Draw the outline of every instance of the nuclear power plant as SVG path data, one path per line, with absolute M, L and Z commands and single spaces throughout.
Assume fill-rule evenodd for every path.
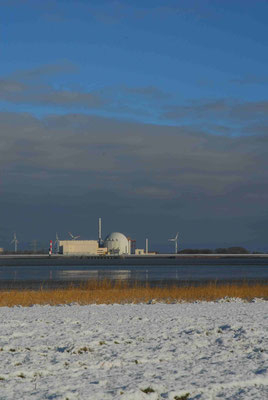
M 79 240 L 79 236 L 74 236 L 69 232 L 70 237 L 71 235 L 71 240 L 60 240 L 56 234 L 55 249 L 57 253 L 65 255 L 99 255 L 97 256 L 106 255 L 129 255 L 133 253 L 139 254 L 144 253 L 144 249 L 134 249 L 132 245 L 135 241 L 128 238 L 122 233 L 118 232 L 113 232 L 107 235 L 103 241 L 102 238 L 102 222 L 100 217 L 99 219 L 98 240 Z

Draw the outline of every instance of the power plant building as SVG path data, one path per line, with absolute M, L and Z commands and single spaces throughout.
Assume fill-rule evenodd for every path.
M 127 239 L 127 238 L 124 234 L 117 232 L 113 232 L 107 236 L 104 242 L 104 247 L 106 247 L 108 252 L 108 254 L 116 254 L 120 255 L 127 254 L 131 254 L 131 241 Z
M 99 244 L 97 240 L 60 240 L 58 246 L 59 244 L 59 253 L 65 255 L 102 255 L 107 253 L 107 248 L 99 247 Z
M 101 222 L 101 218 L 99 218 L 99 225 L 98 240 L 77 240 L 80 236 L 73 236 L 69 231 L 69 234 L 72 238 L 72 240 L 59 240 L 56 234 L 57 244 L 57 253 L 65 255 L 126 255 L 131 254 L 131 247 L 132 241 L 123 234 L 119 232 L 114 232 L 109 234 L 103 242 L 101 232 L 102 231 Z

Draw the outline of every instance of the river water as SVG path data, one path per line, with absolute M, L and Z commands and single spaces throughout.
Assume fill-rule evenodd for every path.
M 100 280 L 105 279 L 126 281 L 130 283 L 136 282 L 141 283 L 148 283 L 152 285 L 189 285 L 187 284 L 201 285 L 210 282 L 236 282 L 240 283 L 245 281 L 251 283 L 259 282 L 268 284 L 268 263 L 259 262 L 255 260 L 253 265 L 233 264 L 230 260 L 226 260 L 226 262 L 220 265 L 148 265 L 120 265 L 116 266 L 102 265 L 78 265 L 42 266 L 38 265 L 28 266 L 0 266 L 0 289 L 11 288 L 34 288 L 42 286 L 45 287 L 63 287 L 71 284 L 78 285 L 91 279 Z

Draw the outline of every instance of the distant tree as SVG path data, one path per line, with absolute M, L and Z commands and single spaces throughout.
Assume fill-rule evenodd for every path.
M 250 252 L 248 250 L 243 247 L 237 246 L 232 246 L 234 247 L 224 248 L 216 248 L 215 250 L 207 249 L 184 249 L 178 252 L 180 254 L 250 254 Z
M 230 255 L 231 254 L 249 254 L 250 252 L 246 249 L 242 247 L 236 246 L 238 247 L 230 247 L 227 249 Z
M 213 251 L 210 249 L 184 249 L 180 251 L 177 253 L 184 254 L 213 254 Z
M 216 254 L 227 254 L 228 253 L 226 248 L 216 248 L 215 251 Z
M 212 254 L 215 252 L 213 250 L 209 249 L 201 249 L 200 252 L 200 254 Z
M 246 249 L 242 247 L 236 246 L 232 246 L 234 247 L 224 248 L 217 248 L 215 251 L 216 254 L 249 254 L 250 252 Z

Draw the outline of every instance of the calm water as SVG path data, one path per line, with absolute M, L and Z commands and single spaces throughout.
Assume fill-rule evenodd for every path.
M 173 265 L 123 266 L 87 266 L 83 265 L 71 266 L 0 266 L 0 288 L 11 287 L 35 287 L 43 283 L 44 286 L 57 287 L 72 283 L 77 284 L 92 279 L 101 279 L 122 280 L 130 282 L 138 281 L 143 283 L 158 284 L 177 284 L 181 285 L 189 283 L 202 284 L 212 281 L 216 281 L 241 282 L 245 280 L 251 282 L 259 281 L 268 283 L 268 265 L 230 265 L 227 263 L 224 265 Z

